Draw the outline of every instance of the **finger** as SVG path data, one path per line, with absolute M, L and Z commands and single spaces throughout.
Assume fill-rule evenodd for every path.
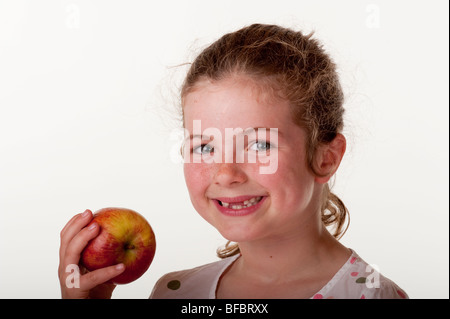
M 64 251 L 66 247 L 66 242 L 65 237 L 66 239 L 65 233 L 66 235 L 67 230 L 73 223 L 76 219 L 80 218 L 80 215 L 82 214 L 76 214 L 69 220 L 61 231 L 60 234 L 60 244 L 59 251 L 60 263 L 60 267 L 65 265 L 61 265 L 64 255 Z
M 74 227 L 78 227 L 80 229 L 86 225 L 86 220 L 88 221 L 93 218 L 92 217 L 92 211 L 88 209 L 87 208 L 84 212 L 76 215 L 68 222 L 61 232 L 61 237 L 65 238 L 69 236 L 69 237 L 74 235 Z M 75 233 L 77 232 L 76 230 Z
M 80 218 L 78 217 L 84 213 L 80 213 L 75 215 L 66 223 L 66 224 L 62 230 L 61 231 L 61 236 L 62 238 L 67 229 L 73 222 L 75 219 Z
M 80 230 L 88 224 L 92 218 L 92 213 L 90 210 L 86 210 L 86 211 L 80 214 L 75 215 L 66 225 L 61 232 L 60 237 L 61 235 L 60 254 L 60 260 L 64 260 L 64 254 L 68 244 Z
M 95 238 L 98 234 L 100 228 L 98 224 L 94 222 L 89 227 L 85 227 L 76 234 L 67 246 L 64 255 L 64 265 L 74 264 L 78 264 L 80 259 L 80 255 L 83 250 L 91 239 Z
M 107 267 L 93 271 L 81 276 L 80 281 L 80 285 L 81 289 L 86 290 L 90 290 L 97 286 L 106 282 L 121 274 L 125 269 L 124 263 L 111 266 Z

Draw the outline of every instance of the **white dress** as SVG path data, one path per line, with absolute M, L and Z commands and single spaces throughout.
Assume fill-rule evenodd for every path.
M 310 297 L 313 299 L 403 299 L 408 298 L 408 295 L 392 281 L 381 274 L 352 251 L 352 255 L 327 284 Z M 167 274 L 160 278 L 156 284 L 150 296 L 153 299 L 215 299 L 217 287 L 220 278 L 223 273 L 240 255 L 236 255 L 221 260 L 191 269 L 173 272 Z

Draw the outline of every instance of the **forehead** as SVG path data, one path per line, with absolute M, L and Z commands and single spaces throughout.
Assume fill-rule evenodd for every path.
M 288 101 L 280 96 L 275 88 L 265 83 L 256 81 L 247 77 L 237 76 L 218 81 L 203 80 L 197 83 L 195 87 L 183 98 L 183 118 L 185 127 L 189 130 L 192 126 L 192 121 L 197 120 L 201 120 L 205 122 L 209 125 L 231 127 L 255 126 L 264 127 L 278 127 L 292 121 Z

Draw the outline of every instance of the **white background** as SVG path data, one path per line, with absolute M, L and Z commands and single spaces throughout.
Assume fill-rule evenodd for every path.
M 174 144 L 171 133 L 176 127 L 177 90 L 186 68 L 169 68 L 190 61 L 203 47 L 223 34 L 255 22 L 274 23 L 316 34 L 338 65 L 346 95 L 348 152 L 336 177 L 334 189 L 350 209 L 351 225 L 341 242 L 357 251 L 363 259 L 378 266 L 381 272 L 405 289 L 411 298 L 449 298 L 449 266 L 449 187 L 448 2 L 443 0 L 425 1 L 284 1 L 119 1 L 45 0 L 39 1 L 0 0 L 0 298 L 60 298 L 57 274 L 60 230 L 72 216 L 85 210 L 113 206 L 127 207 L 139 211 L 149 220 L 157 236 L 157 254 L 148 272 L 136 282 L 116 288 L 113 298 L 147 298 L 156 280 L 169 271 L 188 268 L 216 260 L 215 249 L 226 241 L 191 207 L 181 167 L 170 159 Z

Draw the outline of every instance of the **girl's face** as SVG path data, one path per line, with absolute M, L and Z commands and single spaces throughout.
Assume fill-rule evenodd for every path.
M 303 129 L 293 123 L 287 101 L 273 96 L 249 79 L 242 77 L 232 77 L 213 83 L 205 81 L 196 84 L 195 89 L 186 95 L 184 101 L 184 117 L 185 127 L 190 136 L 186 138 L 184 173 L 191 200 L 195 208 L 203 218 L 211 224 L 228 240 L 239 242 L 279 238 L 293 235 L 297 236 L 314 228 L 320 216 L 320 188 L 313 174 L 307 169 L 305 149 L 305 134 Z M 260 170 L 272 164 L 272 170 Z M 266 133 L 262 133 L 261 128 L 267 128 Z M 244 141 L 239 146 L 237 140 Z M 244 163 L 240 159 L 244 155 Z

